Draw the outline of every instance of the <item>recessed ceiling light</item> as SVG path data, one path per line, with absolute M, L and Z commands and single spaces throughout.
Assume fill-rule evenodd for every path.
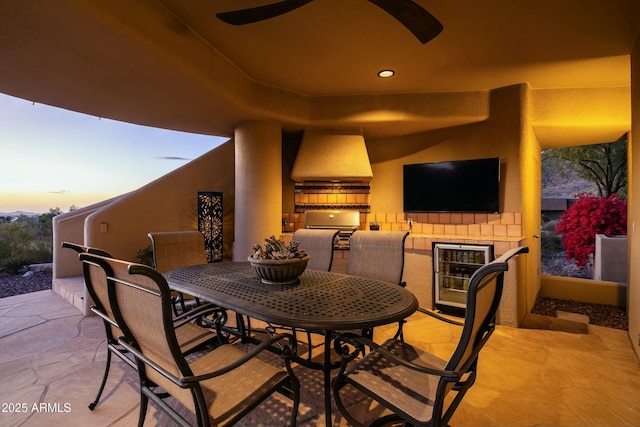
M 393 76 L 394 76 L 395 72 L 392 70 L 388 69 L 386 70 L 382 70 L 378 72 L 378 77 L 383 78 L 389 78 Z

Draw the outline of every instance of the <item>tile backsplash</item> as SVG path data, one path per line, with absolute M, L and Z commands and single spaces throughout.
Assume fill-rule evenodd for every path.
M 294 193 L 294 208 L 296 213 L 303 214 L 306 210 L 315 209 L 353 209 L 362 212 L 370 212 L 370 185 L 366 182 L 306 182 L 304 183 L 296 183 Z

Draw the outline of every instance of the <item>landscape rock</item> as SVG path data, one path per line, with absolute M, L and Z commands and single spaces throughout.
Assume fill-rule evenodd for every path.
M 31 264 L 28 266 L 28 270 L 34 272 L 52 272 L 53 270 L 53 264 L 51 263 L 42 263 L 40 264 Z
M 32 272 L 32 274 L 27 277 L 23 277 L 22 275 L 13 275 L 5 273 L 0 273 L 0 298 L 2 298 L 39 291 L 52 289 L 52 273 L 48 272 Z

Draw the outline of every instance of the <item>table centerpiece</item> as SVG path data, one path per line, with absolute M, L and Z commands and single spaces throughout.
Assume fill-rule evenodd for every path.
M 310 257 L 303 249 L 299 247 L 299 242 L 293 241 L 287 246 L 282 240 L 276 239 L 273 235 L 265 239 L 265 244 L 264 248 L 259 244 L 255 244 L 251 246 L 253 253 L 248 259 L 254 272 L 258 275 L 263 283 L 280 285 L 297 283 L 299 277 L 305 270 Z

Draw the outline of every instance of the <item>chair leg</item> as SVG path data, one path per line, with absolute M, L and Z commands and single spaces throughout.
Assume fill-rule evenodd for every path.
M 339 375 L 332 380 L 332 385 L 333 397 L 339 411 L 343 418 L 346 419 L 349 425 L 357 427 L 364 427 L 364 424 L 355 418 L 349 411 L 346 406 L 343 402 L 340 394 L 340 390 L 344 385 L 343 377 L 339 376 L 344 373 L 341 371 Z
M 184 295 L 181 293 L 180 292 L 179 298 L 180 306 L 182 310 L 182 313 L 186 313 L 188 311 L 185 302 Z
M 299 408 L 300 392 L 299 387 L 299 383 L 297 389 L 294 385 L 294 391 L 293 406 L 291 412 L 291 421 L 290 425 L 293 427 L 297 426 L 297 416 Z
M 399 341 L 404 342 L 403 330 L 403 326 L 406 322 L 406 320 L 400 320 L 399 322 L 397 331 L 393 338 L 394 339 L 401 340 Z
M 237 325 L 236 326 L 238 330 L 242 343 L 250 342 L 251 330 L 251 322 L 249 317 L 246 318 L 246 323 L 243 315 L 239 313 L 236 313 L 236 321 Z
M 149 400 L 146 394 L 141 390 L 140 393 L 141 397 L 140 404 L 138 427 L 143 427 L 145 418 L 146 418 L 146 414 L 148 406 L 148 402 Z
M 171 299 L 171 304 L 174 315 L 174 316 L 178 316 L 179 315 L 177 307 L 178 303 L 177 297 L 172 296 Z
M 93 402 L 89 404 L 88 408 L 91 410 L 94 410 L 98 403 L 105 386 L 109 374 L 112 351 L 108 349 L 107 352 L 107 356 L 105 369 L 102 381 L 98 392 Z
M 308 353 L 307 359 L 311 362 L 313 358 L 313 348 L 312 337 L 311 332 L 307 331 L 306 330 L 307 339 Z M 294 337 L 297 342 L 297 336 L 296 338 L 294 333 Z

